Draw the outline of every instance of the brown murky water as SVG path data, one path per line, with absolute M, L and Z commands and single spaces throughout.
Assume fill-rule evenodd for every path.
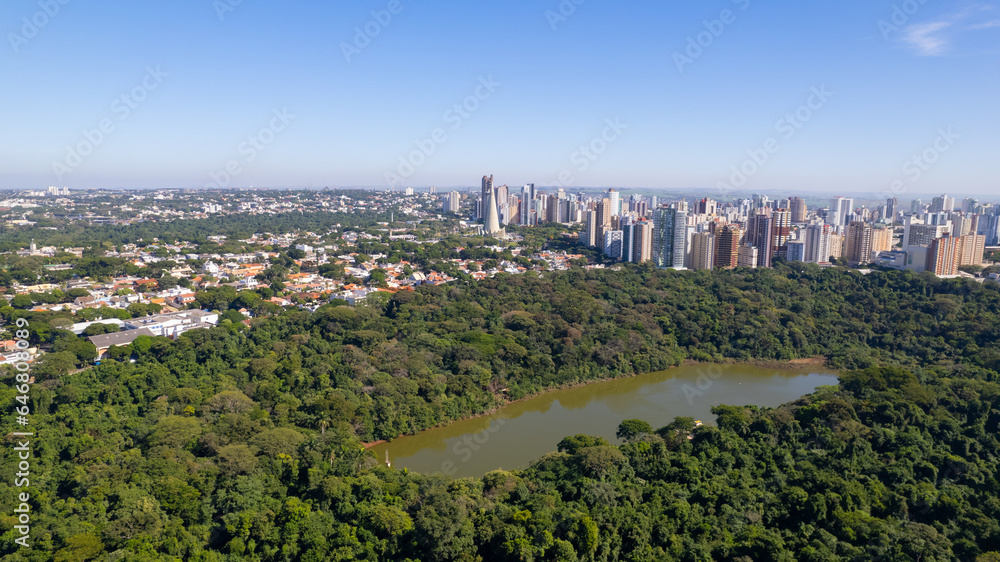
M 624 419 L 643 419 L 657 429 L 669 423 L 677 416 L 690 416 L 709 424 L 715 421 L 709 409 L 716 404 L 775 406 L 797 399 L 823 385 L 837 385 L 837 376 L 823 367 L 773 369 L 744 365 L 696 365 L 554 391 L 509 405 L 487 417 L 465 420 L 371 447 L 377 459 L 383 463 L 387 449 L 392 467 L 426 473 L 442 472 L 454 476 L 480 476 L 492 470 L 525 468 L 532 461 L 557 448 L 558 442 L 566 436 L 580 434 L 603 436 L 614 444 L 617 426 Z

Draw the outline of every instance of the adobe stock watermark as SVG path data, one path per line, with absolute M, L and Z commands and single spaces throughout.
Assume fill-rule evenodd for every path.
M 961 136 L 952 131 L 951 127 L 937 129 L 937 136 L 928 147 L 919 153 L 913 155 L 902 164 L 901 171 L 902 178 L 897 178 L 891 182 L 886 192 L 878 193 L 877 197 L 884 199 L 890 198 L 905 192 L 908 185 L 916 183 L 939 161 L 943 154 L 949 151 Z
M 15 54 L 19 53 L 20 49 L 38 34 L 53 19 L 61 12 L 61 7 L 67 5 L 71 0 L 38 0 L 37 4 L 40 9 L 32 14 L 30 17 L 22 17 L 21 22 L 21 26 L 18 30 L 18 33 L 8 32 L 8 40 Z
M 879 29 L 884 39 L 888 41 L 892 33 L 897 32 L 910 21 L 911 17 L 915 15 L 929 0 L 906 0 L 899 4 L 893 4 L 891 16 L 888 20 L 880 19 L 877 23 Z
M 213 0 L 213 7 L 220 21 L 224 21 L 227 14 L 234 12 L 241 4 L 242 6 L 244 0 Z
M 767 138 L 759 147 L 748 149 L 747 154 L 748 158 L 741 163 L 731 167 L 731 173 L 728 182 L 722 181 L 717 182 L 717 188 L 725 195 L 730 193 L 734 190 L 742 187 L 768 163 L 771 157 L 781 149 L 783 143 L 792 140 L 799 130 L 818 112 L 823 109 L 834 93 L 826 89 L 825 85 L 812 87 L 806 102 L 791 112 L 785 114 L 775 125 L 775 132 L 779 135 Z
M 100 120 L 95 128 L 82 130 L 82 139 L 72 146 L 66 145 L 66 154 L 62 161 L 53 161 L 51 165 L 58 181 L 62 182 L 65 175 L 73 171 L 83 164 L 85 158 L 92 154 L 117 128 L 115 120 L 109 116 Z M 110 110 L 119 123 L 128 119 L 139 105 L 146 100 L 151 92 L 159 88 L 169 74 L 161 70 L 159 66 L 154 67 L 146 66 L 146 74 L 138 84 L 112 101 Z
M 209 174 L 212 181 L 204 186 L 213 189 L 228 187 L 233 179 L 243 173 L 245 165 L 250 163 L 274 141 L 278 134 L 284 131 L 296 116 L 288 112 L 287 108 L 272 110 L 273 115 L 267 125 L 248 137 L 236 147 L 237 152 L 241 158 L 229 160 L 223 169 Z
M 415 149 L 405 156 L 399 156 L 399 162 L 395 171 L 390 170 L 385 172 L 386 184 L 390 186 L 401 185 L 405 179 L 410 177 L 437 151 L 440 146 L 448 140 L 449 134 L 445 127 L 438 127 L 431 131 L 428 137 L 414 141 Z M 480 76 L 478 84 L 471 94 L 444 112 L 442 118 L 452 132 L 458 131 L 469 118 L 480 109 L 482 103 L 491 98 L 502 84 L 494 80 L 492 75 L 485 77 Z
M 489 418 L 489 424 L 487 428 L 470 435 L 469 434 L 462 436 L 461 440 L 452 446 L 452 452 L 459 458 L 460 462 L 465 463 L 471 460 L 475 452 L 479 451 L 490 439 L 490 435 L 500 430 L 506 421 L 501 418 Z M 457 471 L 457 467 L 455 461 L 447 460 L 442 463 L 440 472 L 448 476 L 454 475 Z
M 371 19 L 363 26 L 354 26 L 355 34 L 351 43 L 341 42 L 340 47 L 342 54 L 349 65 L 353 57 L 361 54 L 383 30 L 391 24 L 394 16 L 399 14 L 404 10 L 404 6 L 400 0 L 390 0 L 384 9 L 370 11 Z
M 630 126 L 622 122 L 620 116 L 613 119 L 605 119 L 605 126 L 601 133 L 593 138 L 589 143 L 583 144 L 569 156 L 569 161 L 577 173 L 585 173 L 595 161 L 609 149 L 610 145 L 616 142 Z M 567 187 L 575 181 L 574 171 L 568 168 L 560 171 L 557 180 L 552 184 L 561 187 Z
M 683 384 L 682 390 L 689 405 L 694 405 L 694 398 L 703 396 L 723 374 L 720 366 L 715 364 L 704 367 L 699 367 L 697 371 L 698 375 L 695 380 L 695 384 Z
M 683 73 L 685 66 L 690 65 L 720 38 L 728 26 L 736 22 L 738 13 L 730 9 L 723 9 L 716 19 L 703 21 L 704 30 L 693 36 L 688 36 L 686 48 L 683 53 L 675 51 L 672 56 L 673 61 L 679 73 Z M 741 12 L 749 8 L 752 0 L 730 0 L 739 7 Z
M 545 16 L 552 30 L 556 31 L 558 25 L 568 20 L 569 17 L 575 13 L 578 7 L 586 2 L 586 0 L 561 0 L 555 10 L 546 10 Z
M 30 425 L 30 391 L 31 387 L 29 341 L 29 322 L 23 318 L 18 318 L 14 323 L 17 329 L 14 333 L 16 352 L 14 365 L 16 385 L 12 387 L 16 393 L 13 397 L 15 418 L 15 422 L 25 428 Z M 16 454 L 16 471 L 11 479 L 15 487 L 24 489 L 30 487 L 31 465 L 32 456 L 30 438 L 34 437 L 34 432 L 18 431 L 10 434 L 16 444 L 13 448 Z M 27 491 L 19 491 L 16 497 L 17 506 L 13 510 L 13 518 L 16 522 L 13 528 L 17 535 L 13 541 L 23 548 L 30 548 L 31 497 Z

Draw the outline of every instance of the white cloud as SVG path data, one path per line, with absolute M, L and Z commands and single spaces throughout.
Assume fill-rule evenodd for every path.
M 1000 27 L 1000 19 L 994 20 L 974 25 L 969 27 L 969 29 L 978 30 L 992 28 L 996 27 Z
M 942 54 L 947 48 L 949 41 L 941 32 L 951 26 L 952 22 L 942 21 L 926 23 L 908 26 L 904 31 L 903 41 L 915 49 L 921 56 L 936 56 Z
M 944 54 L 948 49 L 955 34 L 965 31 L 987 29 L 1000 27 L 1000 19 L 996 19 L 965 25 L 968 20 L 984 19 L 989 14 L 995 14 L 995 6 L 989 4 L 977 3 L 936 21 L 910 25 L 903 29 L 902 43 L 913 49 L 919 56 L 939 56 Z

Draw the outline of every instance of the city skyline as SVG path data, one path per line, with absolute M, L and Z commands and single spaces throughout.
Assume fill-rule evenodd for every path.
M 36 189 L 51 185 L 85 188 L 324 187 L 457 186 L 491 168 L 540 186 L 594 188 L 892 193 L 901 198 L 946 192 L 987 198 L 996 193 L 997 113 L 991 110 L 998 54 L 996 3 L 924 4 L 906 11 L 894 4 L 851 2 L 835 6 L 770 6 L 743 0 L 698 6 L 623 7 L 573 1 L 526 6 L 419 5 L 405 1 L 369 2 L 354 6 L 264 6 L 228 1 L 147 10 L 141 7 L 80 6 L 58 2 L 2 6 L 9 56 L 0 59 L 0 70 L 28 85 L 6 92 L 11 134 L 3 142 L 2 189 Z

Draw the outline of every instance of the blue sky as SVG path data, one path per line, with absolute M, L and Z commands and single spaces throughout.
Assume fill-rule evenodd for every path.
M 821 191 L 914 193 L 998 195 L 1000 171 L 1000 2 L 847 0 L 814 2 L 729 0 L 699 2 L 578 0 L 500 3 L 411 0 L 265 2 L 258 0 L 191 0 L 89 3 L 76 0 L 9 0 L 0 6 L 3 134 L 0 138 L 0 188 L 72 187 L 333 186 L 465 186 L 487 173 L 508 184 L 718 189 L 739 179 L 742 189 Z

